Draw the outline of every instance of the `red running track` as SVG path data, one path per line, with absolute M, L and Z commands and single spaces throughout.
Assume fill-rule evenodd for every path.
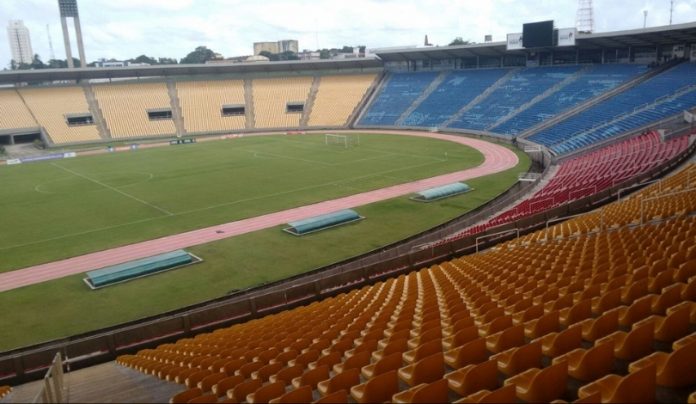
M 472 147 L 481 152 L 485 158 L 484 163 L 474 168 L 417 181 L 287 210 L 156 239 L 17 270 L 0 274 L 0 292 L 43 282 L 172 251 L 212 242 L 310 217 L 345 209 L 353 208 L 393 198 L 454 182 L 467 180 L 500 172 L 515 167 L 518 163 L 518 156 L 507 148 L 485 141 L 457 136 L 431 133 L 382 131 L 379 133 L 390 133 L 411 136 L 427 137 L 449 141 Z

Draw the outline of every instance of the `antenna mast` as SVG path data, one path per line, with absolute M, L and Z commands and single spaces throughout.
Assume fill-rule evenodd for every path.
M 576 27 L 578 32 L 585 33 L 590 33 L 594 32 L 594 17 L 592 0 L 579 0 L 578 9 L 576 19 Z
M 674 0 L 671 0 L 670 3 L 670 16 L 669 25 L 672 25 L 673 20 L 674 4 Z
M 55 60 L 56 57 L 55 56 L 54 49 L 51 36 L 50 29 L 49 25 L 47 23 L 46 28 L 48 36 L 49 46 L 50 52 L 50 56 L 52 60 Z

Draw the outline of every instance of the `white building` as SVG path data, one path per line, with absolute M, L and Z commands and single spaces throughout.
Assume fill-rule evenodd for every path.
M 17 64 L 22 63 L 30 64 L 33 60 L 33 54 L 29 30 L 24 25 L 23 20 L 10 20 L 7 29 L 12 58 Z

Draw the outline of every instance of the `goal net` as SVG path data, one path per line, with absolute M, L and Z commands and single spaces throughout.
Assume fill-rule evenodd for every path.
M 359 139 L 358 135 L 354 136 L 335 134 L 325 134 L 325 144 L 328 146 L 336 145 L 337 146 L 347 148 L 353 147 L 359 144 Z

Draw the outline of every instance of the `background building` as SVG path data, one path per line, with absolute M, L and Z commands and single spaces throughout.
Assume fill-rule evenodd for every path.
M 31 64 L 33 59 L 33 53 L 31 44 L 30 33 L 27 27 L 25 27 L 22 20 L 10 20 L 7 29 L 12 58 L 17 64 L 22 63 Z
M 278 53 L 288 52 L 298 53 L 299 51 L 299 44 L 297 40 L 293 40 L 292 39 L 288 40 L 282 40 L 278 41 Z
M 259 55 L 260 53 L 265 51 L 274 54 L 276 54 L 291 51 L 289 52 L 298 53 L 299 51 L 299 41 L 291 39 L 289 40 L 282 40 L 275 42 L 254 42 L 254 55 Z
M 254 55 L 258 55 L 262 52 L 278 53 L 278 42 L 255 42 L 253 46 L 254 48 Z

